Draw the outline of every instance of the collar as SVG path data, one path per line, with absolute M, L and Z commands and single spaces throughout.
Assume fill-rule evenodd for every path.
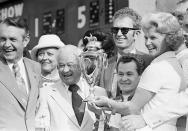
M 21 70 L 22 69 L 23 69 L 24 66 L 23 57 L 17 62 Z M 12 72 L 12 67 L 14 63 L 9 63 L 11 62 L 6 61 L 8 65 Z
M 128 101 L 129 96 L 130 98 L 130 94 L 128 95 L 124 95 L 126 94 L 122 95 L 124 99 L 124 101 Z
M 83 81 L 84 83 L 84 78 L 81 76 L 79 81 L 76 83 L 79 87 L 79 89 L 82 93 L 84 91 L 83 86 L 84 88 Z M 68 89 L 69 87 L 70 86 L 61 81 L 62 85 L 64 86 L 66 91 L 68 92 L 69 90 Z
M 79 87 L 80 89 L 78 90 L 81 90 L 82 93 L 84 90 L 84 88 L 82 87 L 86 86 L 82 84 L 84 84 L 84 78 L 81 76 L 79 81 L 76 83 Z
M 185 54 L 188 54 L 188 48 L 187 48 L 185 49 L 184 49 L 177 54 L 176 57 L 179 58 L 183 57 Z
M 153 63 L 154 63 L 164 60 L 171 58 L 176 58 L 175 52 L 173 51 L 169 51 L 167 52 L 166 52 L 155 58 L 152 62 Z

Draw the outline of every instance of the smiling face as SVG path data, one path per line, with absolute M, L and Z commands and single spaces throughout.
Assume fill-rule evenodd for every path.
M 156 30 L 154 26 L 153 28 L 151 28 L 147 30 L 145 30 L 143 29 L 145 36 L 146 43 L 145 44 L 148 50 L 150 55 L 156 58 L 158 56 L 162 54 L 168 50 L 167 44 L 165 42 L 165 36 L 167 35 L 156 32 Z
M 118 48 L 122 49 L 126 49 L 131 47 L 132 45 L 133 47 L 134 38 L 134 34 L 133 32 L 135 31 L 131 30 L 125 35 L 122 34 L 121 30 L 120 30 L 116 33 L 118 34 L 113 34 L 113 38 L 115 43 Z M 131 18 L 127 17 L 118 17 L 120 18 L 115 19 L 113 23 L 113 27 L 124 28 L 122 27 L 133 28 L 133 20 Z
M 77 83 L 79 80 L 81 75 L 81 71 L 77 57 L 75 56 L 73 52 L 71 52 L 67 49 L 66 51 L 66 49 L 62 51 L 61 52 L 58 57 L 58 66 L 59 74 L 61 79 L 65 84 L 70 85 Z M 70 55 L 67 55 L 68 54 Z
M 13 63 L 17 61 L 23 56 L 23 52 L 24 48 L 28 43 L 29 42 L 25 36 L 26 33 L 24 29 L 13 26 L 10 26 L 6 24 L 0 24 L 0 47 L 2 51 L 2 54 L 7 61 L 11 63 Z
M 37 54 L 37 61 L 41 64 L 42 74 L 49 74 L 53 72 L 53 71 L 57 69 L 57 62 L 56 58 L 57 50 L 58 49 L 51 47 L 47 48 L 44 48 L 39 50 Z
M 118 81 L 117 79 L 118 85 L 122 91 L 126 93 L 130 93 L 134 91 L 136 88 L 138 84 L 140 77 L 138 73 L 137 72 L 137 66 L 135 62 L 136 61 L 131 60 L 133 61 L 126 63 L 120 62 L 118 66 Z
M 113 34 L 113 38 L 116 45 L 119 49 L 126 49 L 132 47 L 134 42 L 134 32 L 135 31 L 131 30 L 126 34 L 123 35 L 120 29 L 117 33 L 118 34 Z M 113 27 L 124 28 L 124 27 L 129 28 L 133 28 L 133 20 L 131 18 L 127 17 L 118 17 L 120 18 L 116 18 L 113 23 Z

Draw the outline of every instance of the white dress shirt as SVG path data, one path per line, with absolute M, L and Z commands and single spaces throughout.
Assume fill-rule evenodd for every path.
M 79 86 L 79 88 L 77 92 L 82 98 L 83 100 L 89 96 L 88 90 L 84 90 L 86 89 L 83 87 L 88 87 L 89 89 L 89 85 L 87 84 L 85 79 L 81 76 L 79 81 L 77 82 L 79 83 L 75 83 Z M 72 92 L 68 90 L 69 86 L 70 85 L 66 85 L 66 84 L 62 82 L 62 83 L 64 86 L 67 92 L 67 93 L 71 100 L 72 102 Z

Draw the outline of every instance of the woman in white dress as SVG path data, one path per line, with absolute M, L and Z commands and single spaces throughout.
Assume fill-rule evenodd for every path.
M 175 55 L 175 52 L 170 50 L 172 49 L 168 45 L 169 42 L 175 44 L 178 42 L 183 42 L 184 40 L 182 31 L 177 19 L 172 15 L 168 13 L 159 12 L 157 13 L 153 13 L 148 16 L 144 17 L 142 21 L 142 28 L 145 34 L 146 46 L 149 50 L 149 54 L 155 58 L 150 65 L 146 68 L 141 77 L 137 88 L 135 94 L 130 102 L 124 103 L 118 103 L 114 101 L 104 97 L 96 97 L 96 100 L 93 102 L 98 106 L 103 107 L 103 106 L 111 108 L 114 111 L 122 114 L 123 115 L 136 114 L 140 114 L 140 112 L 146 112 L 165 104 L 169 102 L 181 89 L 185 88 L 185 81 L 184 81 L 182 69 Z M 177 119 L 173 119 L 157 127 L 152 129 L 150 127 L 146 127 L 136 130 L 139 131 L 177 131 L 176 124 Z M 129 123 L 127 123 L 126 127 L 129 127 Z

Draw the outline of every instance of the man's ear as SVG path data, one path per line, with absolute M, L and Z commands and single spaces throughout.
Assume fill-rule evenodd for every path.
M 141 34 L 141 30 L 135 30 L 134 32 L 134 36 L 137 37 Z
M 141 30 L 135 30 L 133 36 L 135 40 L 138 38 L 141 33 Z
M 25 48 L 27 45 L 30 41 L 30 35 L 28 33 L 24 38 L 23 43 Z

